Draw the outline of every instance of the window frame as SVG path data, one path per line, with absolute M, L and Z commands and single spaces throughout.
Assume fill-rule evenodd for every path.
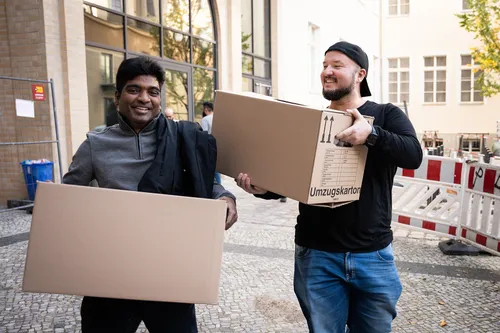
M 269 57 L 265 57 L 254 53 L 254 45 L 255 41 L 254 34 L 254 0 L 250 0 L 251 2 L 251 11 L 250 16 L 252 36 L 251 47 L 252 52 L 242 51 L 242 57 L 241 64 L 243 61 L 243 57 L 250 57 L 251 61 L 251 68 L 252 74 L 246 73 L 242 73 L 242 77 L 247 79 L 251 81 L 252 87 L 252 92 L 258 92 L 262 86 L 264 87 L 272 92 L 272 57 L 273 53 L 271 39 L 272 29 L 271 4 L 271 0 L 265 0 L 268 4 L 267 8 L 268 8 L 267 16 L 269 19 L 269 46 Z M 264 61 L 269 63 L 269 77 L 264 77 L 255 75 L 255 59 Z
M 461 147 L 462 151 L 468 152 L 469 153 L 476 152 L 480 152 L 481 150 L 481 139 L 479 138 L 462 138 L 462 143 Z M 478 148 L 474 147 L 474 143 L 476 143 L 480 146 Z M 464 146 L 464 143 L 467 143 L 467 147 Z
M 402 17 L 409 16 L 410 14 L 410 0 L 392 0 L 396 3 L 395 4 L 391 4 L 391 0 L 389 0 L 388 3 L 387 11 L 389 17 Z M 407 13 L 402 13 L 402 9 L 403 7 L 407 7 Z M 396 13 L 391 13 L 391 8 L 396 8 Z
M 459 72 L 460 81 L 459 92 L 459 103 L 465 105 L 484 104 L 486 99 L 482 94 L 481 90 L 475 90 L 475 84 L 474 69 L 480 68 L 478 65 L 474 64 L 474 60 L 471 54 L 464 53 L 460 55 L 460 67 Z M 471 86 L 468 92 L 470 95 L 470 101 L 462 101 L 462 94 L 467 91 L 463 90 L 463 82 L 462 72 L 465 70 L 470 71 L 470 78 Z M 470 57 L 471 63 L 466 65 L 462 65 L 463 57 Z M 474 94 L 480 91 L 482 98 L 481 100 L 474 100 Z
M 107 50 L 125 53 L 125 60 L 135 56 L 145 55 L 139 52 L 131 51 L 128 47 L 128 19 L 130 19 L 150 25 L 160 29 L 159 38 L 159 56 L 149 56 L 149 57 L 174 64 L 181 64 L 214 71 L 215 82 L 216 90 L 218 86 L 218 66 L 218 37 L 215 13 L 214 0 L 207 0 L 212 14 L 212 24 L 214 35 L 214 39 L 212 40 L 193 34 L 193 30 L 191 22 L 192 14 L 191 1 L 189 1 L 189 19 L 190 21 L 189 32 L 182 31 L 163 24 L 163 0 L 157 0 L 159 3 L 159 22 L 156 23 L 144 18 L 135 16 L 127 13 L 127 5 L 126 1 L 122 1 L 122 11 L 95 4 L 87 1 L 83 1 L 83 6 L 90 6 L 90 8 L 95 8 L 117 15 L 121 16 L 123 27 L 123 32 L 124 48 L 112 47 L 98 43 L 85 41 L 85 45 Z M 185 62 L 171 59 L 164 56 L 164 31 L 170 31 L 175 33 L 179 33 L 189 38 L 190 58 L 190 62 Z M 207 42 L 212 43 L 214 51 L 214 63 L 213 67 L 209 67 L 193 64 L 193 38 Z
M 393 57 L 387 58 L 388 77 L 387 86 L 387 90 L 388 102 L 398 106 L 402 106 L 406 102 L 402 99 L 401 84 L 404 83 L 408 83 L 408 98 L 406 101 L 407 105 L 411 103 L 411 57 Z M 391 101 L 391 94 L 390 85 L 395 83 L 397 84 L 397 102 Z M 397 60 L 397 68 L 390 68 L 390 60 Z M 401 73 L 408 73 L 408 80 L 403 82 L 401 80 Z M 405 59 L 409 60 L 408 61 L 408 67 L 401 67 L 401 61 Z M 391 81 L 390 77 L 392 73 L 397 73 L 397 81 Z
M 446 55 L 434 55 L 430 56 L 423 56 L 424 64 L 424 71 L 423 83 L 424 81 L 423 94 L 423 105 L 446 105 L 448 100 L 448 91 L 447 93 L 448 77 L 447 68 L 448 60 Z M 432 82 L 433 84 L 433 88 L 432 93 L 433 97 L 431 102 L 427 102 L 425 99 L 426 94 L 431 92 L 426 91 L 425 84 L 431 81 L 426 81 L 425 76 L 426 72 L 433 72 L 433 78 Z M 446 72 L 445 73 L 445 77 L 444 81 L 445 85 L 445 91 L 437 91 L 437 83 L 443 81 L 438 81 L 437 73 L 442 71 Z M 445 98 L 444 102 L 439 102 L 437 99 L 437 93 L 445 93 Z M 426 66 L 424 61 L 428 58 L 433 58 L 433 66 Z M 446 63 L 444 66 L 438 66 L 437 61 L 438 58 L 444 58 Z
M 106 84 L 112 84 L 114 80 L 113 75 L 113 54 L 109 53 L 102 52 L 100 55 L 101 59 L 101 71 L 105 72 L 106 73 L 101 73 L 103 77 L 103 83 Z
M 214 0 L 206 0 L 206 8 L 210 9 L 211 17 L 211 24 L 213 32 L 213 39 L 208 38 L 195 34 L 193 26 L 193 0 L 187 0 L 189 4 L 189 31 L 183 31 L 170 27 L 164 23 L 165 9 L 163 5 L 167 0 L 158 0 L 158 8 L 159 22 L 155 22 L 142 17 L 135 16 L 127 13 L 127 1 L 121 0 L 111 0 L 109 7 L 96 4 L 90 1 L 83 1 L 82 5 L 84 10 L 84 20 L 86 15 L 95 16 L 94 12 L 99 10 L 119 16 L 120 24 L 123 26 L 120 35 L 123 40 L 123 47 L 115 47 L 99 43 L 88 41 L 86 36 L 85 43 L 85 48 L 90 47 L 98 49 L 103 53 L 111 51 L 123 54 L 123 60 L 145 55 L 130 49 L 128 43 L 128 20 L 134 20 L 159 29 L 159 56 L 149 55 L 147 56 L 158 61 L 163 67 L 171 69 L 180 66 L 187 69 L 191 78 L 197 69 L 207 70 L 213 73 L 213 85 L 214 95 L 219 86 L 219 48 L 216 9 Z M 189 61 L 187 62 L 176 60 L 166 57 L 164 49 L 166 35 L 169 31 L 181 34 L 189 39 Z M 195 52 L 196 40 L 210 43 L 213 54 L 213 64 L 206 66 L 196 64 L 193 55 Z M 190 100 L 190 105 L 192 104 L 192 117 L 196 118 L 195 104 L 194 100 Z M 191 80 L 189 84 L 192 91 L 192 99 L 194 98 L 194 82 Z M 115 77 L 112 77 L 112 82 L 108 85 L 110 89 L 116 85 Z M 117 3 L 121 3 L 121 9 L 117 9 Z M 191 118 L 191 111 L 188 111 L 190 116 Z M 88 7 L 88 12 L 84 9 Z
M 472 10 L 467 3 L 468 3 L 469 0 L 462 0 L 461 7 L 461 11 L 464 12 L 468 12 L 472 11 Z

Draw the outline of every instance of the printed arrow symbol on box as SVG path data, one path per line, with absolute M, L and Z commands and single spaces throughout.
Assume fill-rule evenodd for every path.
M 331 143 L 331 136 L 332 126 L 334 119 L 333 115 L 330 120 L 330 125 L 329 130 L 328 141 L 326 142 Z
M 324 120 L 325 120 L 323 132 L 322 137 L 321 143 L 324 143 L 325 141 L 326 127 L 328 119 L 328 116 L 325 116 Z

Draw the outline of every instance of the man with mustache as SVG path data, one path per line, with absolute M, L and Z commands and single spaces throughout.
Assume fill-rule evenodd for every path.
M 230 228 L 237 220 L 235 197 L 214 181 L 216 153 L 215 140 L 196 123 L 183 121 L 176 122 L 165 117 L 161 110 L 161 89 L 165 81 L 165 70 L 156 62 L 146 57 L 140 56 L 123 61 L 118 70 L 116 78 L 115 104 L 118 110 L 118 124 L 108 127 L 101 132 L 90 132 L 73 157 L 69 170 L 63 178 L 63 183 L 75 185 L 88 186 L 91 181 L 96 180 L 99 186 L 105 188 L 217 199 L 226 200 L 228 207 L 226 229 Z M 83 333 L 135 332 L 143 320 L 150 333 L 163 332 L 190 333 L 197 332 L 194 304 L 116 299 L 93 297 L 84 297 L 81 308 L 82 328 Z M 178 256 L 190 248 L 186 248 L 171 254 Z
M 318 333 L 343 333 L 347 331 L 351 333 L 391 333 L 392 320 L 396 317 L 396 304 L 402 291 L 402 287 L 395 264 L 392 247 L 393 236 L 391 229 L 393 180 L 397 168 L 416 169 L 420 166 L 423 156 L 421 147 L 412 124 L 402 110 L 391 104 L 378 104 L 362 98 L 371 95 L 366 78 L 368 71 L 368 56 L 359 46 L 342 41 L 331 46 L 325 53 L 321 77 L 324 97 L 331 102 L 329 108 L 349 112 L 354 118 L 353 125 L 337 135 L 337 139 L 353 145 L 367 145 L 368 153 L 362 186 L 359 200 L 333 209 L 308 205 L 300 203 L 295 236 L 295 258 L 294 289 L 310 331 Z M 251 175 L 241 173 L 236 180 L 239 186 L 248 192 L 265 199 L 276 199 L 281 196 L 251 185 Z M 363 115 L 375 117 L 373 127 L 366 121 Z

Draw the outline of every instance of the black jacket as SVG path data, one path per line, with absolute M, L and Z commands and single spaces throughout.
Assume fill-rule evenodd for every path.
M 197 123 L 181 121 L 177 122 L 159 116 L 156 129 L 157 141 L 157 150 L 155 158 L 151 166 L 147 169 L 138 185 L 138 191 L 204 198 L 211 198 L 213 188 L 217 155 L 215 138 L 204 131 Z

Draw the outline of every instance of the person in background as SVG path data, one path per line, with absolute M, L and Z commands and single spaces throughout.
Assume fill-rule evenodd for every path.
M 174 117 L 174 113 L 173 109 L 167 107 L 165 110 L 165 117 L 168 119 L 173 120 L 175 121 Z
M 213 103 L 207 101 L 203 103 L 203 113 L 201 123 L 203 130 L 208 131 L 210 135 L 212 131 L 213 114 L 214 112 L 213 106 Z
M 208 132 L 210 135 L 212 131 L 213 114 L 214 112 L 213 103 L 207 101 L 203 103 L 203 117 L 201 121 L 201 126 L 203 130 Z M 216 172 L 215 176 L 217 183 L 221 184 L 221 177 L 220 173 Z

